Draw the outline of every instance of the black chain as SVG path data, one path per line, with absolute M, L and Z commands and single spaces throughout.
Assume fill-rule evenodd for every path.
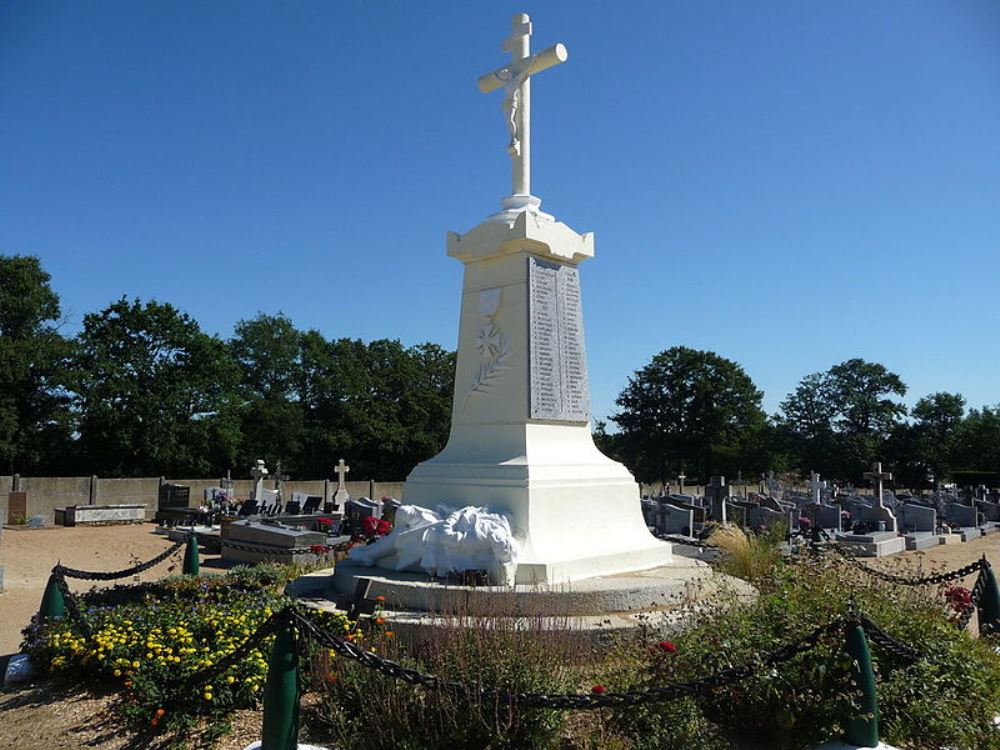
M 913 663 L 921 658 L 921 654 L 916 648 L 893 638 L 878 627 L 872 620 L 862 613 L 857 613 L 856 617 L 870 640 L 875 644 L 909 663 Z
M 983 560 L 978 560 L 962 568 L 947 572 L 921 577 L 909 577 L 892 574 L 870 566 L 858 560 L 855 556 L 836 548 L 832 548 L 835 553 L 850 564 L 872 576 L 890 583 L 907 586 L 936 585 L 961 579 L 983 568 L 984 564 Z
M 516 693 L 504 690 L 475 687 L 443 679 L 413 670 L 359 647 L 342 637 L 331 633 L 297 611 L 293 611 L 292 616 L 303 634 L 346 658 L 407 684 L 445 691 L 453 694 L 474 695 L 485 700 L 495 700 L 528 708 L 587 710 L 616 706 L 627 706 L 668 701 L 683 697 L 701 694 L 746 678 L 766 666 L 773 666 L 787 661 L 814 648 L 823 637 L 841 630 L 848 619 L 841 616 L 814 630 L 800 640 L 777 649 L 749 663 L 725 669 L 693 681 L 618 693 L 562 694 Z
M 252 651 L 259 650 L 265 640 L 279 629 L 281 625 L 290 619 L 291 607 L 286 608 L 269 616 L 242 644 L 224 658 L 209 666 L 183 676 L 170 690 L 175 697 L 180 694 L 182 690 L 193 685 L 208 683 L 238 664 Z
M 64 577 L 87 580 L 106 581 L 129 577 L 145 571 L 159 564 L 177 552 L 187 544 L 187 539 L 176 543 L 154 558 L 130 568 L 117 571 L 105 572 L 94 572 L 74 569 L 58 564 L 52 570 L 53 574 L 57 573 Z

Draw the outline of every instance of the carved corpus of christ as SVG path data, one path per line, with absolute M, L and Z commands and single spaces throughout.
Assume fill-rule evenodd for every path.
M 530 196 L 530 78 L 536 73 L 564 62 L 569 58 L 565 45 L 557 44 L 533 55 L 530 51 L 531 21 L 527 14 L 516 14 L 513 19 L 512 34 L 503 44 L 503 50 L 511 54 L 511 63 L 478 78 L 478 86 L 484 94 L 501 88 L 505 91 L 502 104 L 510 137 L 507 150 L 512 159 L 512 196 Z M 534 199 L 535 210 L 539 201 Z

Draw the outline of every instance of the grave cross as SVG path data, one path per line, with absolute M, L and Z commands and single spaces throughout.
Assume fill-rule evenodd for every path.
M 883 472 L 881 462 L 874 462 L 870 471 L 863 474 L 864 478 L 870 480 L 875 491 L 876 504 L 881 507 L 883 504 L 883 480 L 891 480 L 893 476 L 891 472 Z
M 687 477 L 682 471 L 677 477 L 679 484 L 679 489 L 678 494 L 683 494 L 685 487 L 684 483 Z
M 821 503 L 822 491 L 827 488 L 827 481 L 820 481 L 820 476 L 817 472 L 812 472 L 810 481 L 806 482 L 806 486 L 813 492 L 813 502 L 818 505 Z
M 737 472 L 737 478 L 731 482 L 731 486 L 743 488 L 743 493 L 744 499 L 746 496 L 746 491 L 747 481 L 743 479 L 741 470 Z
M 340 459 L 336 467 L 335 471 L 338 476 L 338 491 L 342 490 L 346 490 L 345 478 L 347 473 L 350 471 L 350 467 L 346 465 L 343 459 Z
M 569 53 L 564 45 L 556 44 L 534 55 L 530 53 L 531 20 L 527 14 L 520 13 L 513 16 L 512 35 L 503 43 L 502 50 L 511 54 L 511 63 L 478 78 L 478 88 L 485 94 L 500 88 L 504 90 L 503 106 L 510 138 L 507 150 L 512 159 L 512 195 L 502 203 L 505 209 L 517 211 L 537 211 L 541 201 L 530 194 L 530 76 L 566 61 Z

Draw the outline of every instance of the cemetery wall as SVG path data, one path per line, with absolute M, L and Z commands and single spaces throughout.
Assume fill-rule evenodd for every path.
M 155 505 L 158 496 L 159 480 L 150 478 L 97 478 L 96 483 L 94 504 L 146 503 L 148 512 L 155 511 Z
M 102 504 L 145 503 L 147 520 L 156 512 L 161 477 L 123 478 L 73 477 L 19 477 L 18 489 L 28 493 L 28 516 L 41 515 L 49 525 L 54 522 L 55 508 L 76 505 Z M 346 481 L 347 490 L 352 497 L 369 496 L 377 499 L 385 496 L 401 498 L 403 482 L 377 482 L 372 480 Z M 336 480 L 320 480 L 288 481 L 284 483 L 285 494 L 289 497 L 295 492 L 324 496 L 324 490 L 332 499 L 337 487 Z M 167 482 L 180 484 L 190 488 L 190 505 L 195 508 L 202 503 L 205 488 L 220 486 L 221 478 L 199 479 L 178 479 L 166 478 Z M 0 511 L 8 515 L 9 493 L 13 488 L 13 476 L 1 475 L 0 480 Z M 252 479 L 234 480 L 235 497 L 249 497 L 252 487 Z M 273 481 L 269 477 L 263 485 L 269 489 L 273 487 Z

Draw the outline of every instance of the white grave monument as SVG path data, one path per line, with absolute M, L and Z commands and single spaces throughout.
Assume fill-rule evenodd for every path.
M 350 495 L 346 487 L 346 474 L 350 471 L 350 467 L 346 465 L 344 460 L 341 458 L 336 466 L 335 471 L 338 477 L 338 486 L 334 496 L 334 502 L 338 504 L 342 505 L 350 499 Z
M 512 194 L 502 201 L 502 210 L 464 234 L 448 233 L 447 254 L 465 265 L 451 433 L 444 451 L 413 469 L 404 486 L 403 503 L 427 508 L 481 506 L 506 515 L 520 548 L 513 581 L 519 584 L 555 584 L 666 565 L 672 561 L 671 545 L 653 538 L 644 524 L 637 484 L 627 468 L 598 452 L 591 437 L 589 392 L 585 352 L 579 264 L 594 256 L 594 234 L 580 234 L 539 210 L 541 201 L 530 192 L 530 77 L 567 59 L 566 47 L 558 44 L 532 56 L 529 49 L 531 24 L 527 14 L 514 17 L 512 36 L 503 44 L 512 62 L 478 80 L 481 91 L 502 90 L 513 167 Z

